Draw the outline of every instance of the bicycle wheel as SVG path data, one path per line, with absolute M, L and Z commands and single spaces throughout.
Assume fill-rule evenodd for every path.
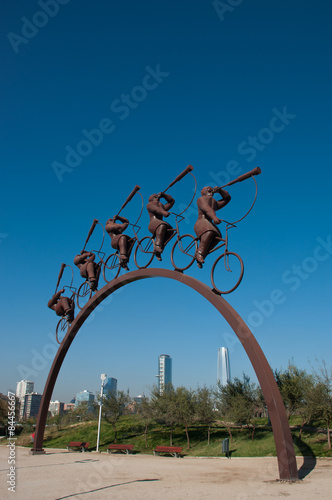
M 152 261 L 154 256 L 154 251 L 153 238 L 149 236 L 145 236 L 141 241 L 139 241 L 135 249 L 134 258 L 135 264 L 139 269 L 143 269 L 148 267 Z
M 212 267 L 211 274 L 211 281 L 214 291 L 220 294 L 226 294 L 230 293 L 236 289 L 240 283 L 243 277 L 244 269 L 243 261 L 238 254 L 231 252 L 225 252 L 217 258 Z
M 66 318 L 64 317 L 62 317 L 59 321 L 56 328 L 56 340 L 60 345 L 64 337 L 67 332 L 69 324 Z
M 78 308 L 81 309 L 85 306 L 91 297 L 92 295 L 92 291 L 90 288 L 90 284 L 87 282 L 83 282 L 80 286 L 77 293 L 77 300 L 76 298 Z
M 103 268 L 103 276 L 106 283 L 108 283 L 114 279 L 119 275 L 121 269 L 119 256 L 118 253 L 115 253 L 110 255 L 107 259 Z
M 197 249 L 197 241 L 191 234 L 187 234 L 180 237 L 174 244 L 171 253 L 171 260 L 173 267 L 177 270 L 183 271 L 187 269 L 192 265 L 195 260 L 195 253 Z

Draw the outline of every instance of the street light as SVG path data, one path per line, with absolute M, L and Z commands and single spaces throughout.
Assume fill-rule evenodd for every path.
M 99 449 L 99 445 L 100 431 L 101 423 L 102 405 L 103 395 L 104 383 L 107 377 L 107 374 L 101 374 L 101 390 L 100 401 L 99 406 L 100 404 L 99 415 L 98 429 L 97 438 L 97 443 L 96 450 L 98 453 Z

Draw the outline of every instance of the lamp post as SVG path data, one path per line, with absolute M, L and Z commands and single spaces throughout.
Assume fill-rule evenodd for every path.
M 101 418 L 102 410 L 103 392 L 105 379 L 107 378 L 107 374 L 101 374 L 101 387 L 100 404 L 99 402 L 100 407 L 99 412 L 99 419 L 98 426 L 97 441 L 96 450 L 98 453 L 99 449 L 99 440 L 100 436 Z

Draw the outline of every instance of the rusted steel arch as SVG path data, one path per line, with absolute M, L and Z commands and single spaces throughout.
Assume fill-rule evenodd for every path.
M 251 331 L 239 315 L 225 299 L 217 295 L 206 285 L 196 279 L 176 271 L 152 268 L 139 270 L 127 273 L 115 279 L 98 291 L 80 312 L 73 322 L 58 350 L 51 368 L 45 385 L 38 417 L 34 444 L 32 454 L 44 453 L 42 448 L 48 408 L 59 371 L 70 346 L 79 330 L 94 309 L 106 298 L 118 289 L 132 282 L 148 278 L 161 277 L 176 280 L 194 289 L 210 302 L 222 315 L 229 324 L 241 342 L 250 360 L 259 381 L 268 409 L 273 430 L 278 462 L 280 480 L 293 480 L 298 479 L 298 475 L 294 448 L 290 429 L 284 405 L 272 371 L 259 345 Z

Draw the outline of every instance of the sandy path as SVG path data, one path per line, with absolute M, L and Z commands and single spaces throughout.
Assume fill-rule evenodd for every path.
M 0 445 L 0 499 L 48 500 L 77 499 L 81 500 L 100 499 L 176 499 L 211 499 L 224 498 L 237 500 L 282 497 L 303 500 L 317 498 L 323 500 L 331 498 L 332 484 L 332 459 L 305 460 L 299 456 L 298 463 L 302 480 L 295 483 L 285 483 L 277 482 L 278 470 L 276 458 L 188 458 L 156 457 L 152 456 L 87 453 L 76 453 L 60 450 L 48 449 L 45 455 L 31 456 L 27 448 L 16 447 L 16 493 L 8 491 L 6 483 L 9 470 L 8 459 L 8 448 Z

